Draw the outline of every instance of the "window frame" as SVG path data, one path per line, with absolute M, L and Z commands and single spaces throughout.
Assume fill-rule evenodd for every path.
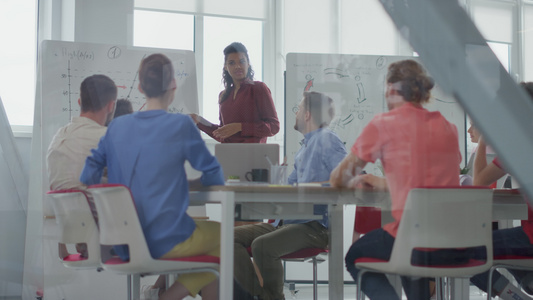
M 287 12 L 283 11 L 284 0 L 280 1 L 268 1 L 266 17 L 262 19 L 263 23 L 263 79 L 272 90 L 274 99 L 283 99 L 284 95 L 283 89 L 284 83 L 283 73 L 285 68 L 284 61 L 283 28 L 283 17 Z M 43 1 L 35 0 L 37 4 L 36 20 L 37 32 L 36 48 L 38 48 L 38 43 L 44 39 L 69 40 L 75 40 L 74 23 L 74 6 L 69 4 L 63 4 L 56 1 Z M 524 8 L 533 6 L 533 0 L 486 0 L 482 2 L 475 0 L 461 0 L 461 3 L 469 13 L 473 5 L 481 3 L 500 3 L 514 5 L 513 16 L 513 39 L 511 46 L 509 72 L 514 75 L 517 81 L 523 79 L 525 74 L 522 65 L 525 60 L 525 37 L 521 33 L 524 29 Z M 198 93 L 199 99 L 203 99 L 203 60 L 202 55 L 204 47 L 203 42 L 203 19 L 204 15 L 226 17 L 232 17 L 227 15 L 202 14 L 194 13 L 194 48 L 198 70 Z M 34 125 L 12 125 L 13 132 L 18 136 L 31 134 Z M 334 0 L 331 5 L 338 8 L 342 0 Z M 283 107 L 278 107 L 278 113 L 284 113 Z M 203 101 L 199 101 L 199 108 L 203 109 Z M 133 42 L 133 33 L 129 31 L 130 39 Z M 170 11 L 174 12 L 192 14 L 189 12 Z M 258 20 L 257 18 L 244 18 L 245 19 Z M 243 18 L 242 16 L 235 16 L 235 18 Z M 37 67 L 34 75 L 37 77 Z M 147 9 L 134 7 L 133 9 Z

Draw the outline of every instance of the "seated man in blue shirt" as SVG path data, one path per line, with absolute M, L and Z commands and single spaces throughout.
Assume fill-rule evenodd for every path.
M 261 299 L 284 299 L 283 290 L 283 267 L 280 257 L 305 248 L 326 248 L 328 244 L 328 224 L 327 205 L 315 205 L 315 215 L 322 215 L 322 220 L 284 220 L 282 227 L 264 223 L 235 227 L 235 278 L 251 295 L 257 296 Z M 333 100 L 325 95 L 317 92 L 304 92 L 303 97 L 298 107 L 294 128 L 304 135 L 302 146 L 295 156 L 294 170 L 289 177 L 289 183 L 324 182 L 329 180 L 330 173 L 346 155 L 345 145 L 334 132 L 326 128 L 330 123 L 335 114 Z M 246 248 L 251 246 L 254 264 L 250 259 Z M 253 270 L 256 264 L 257 271 Z

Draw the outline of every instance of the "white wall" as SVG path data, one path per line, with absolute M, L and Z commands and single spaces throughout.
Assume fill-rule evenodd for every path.
M 0 146 L 0 170 L 5 171 L 0 173 L 0 239 L 2 242 L 0 248 L 0 296 L 20 296 L 22 288 L 23 270 L 26 221 L 26 214 L 23 207 L 23 203 L 19 201 L 19 195 L 14 187 L 13 178 L 10 173 L 7 159 L 4 154 Z M 24 175 L 28 176 L 29 156 L 31 148 L 31 139 L 24 138 L 22 139 L 15 139 L 16 147 L 21 155 Z

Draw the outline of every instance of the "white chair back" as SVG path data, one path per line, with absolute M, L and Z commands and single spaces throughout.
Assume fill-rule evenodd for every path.
M 455 277 L 468 276 L 486 271 L 492 266 L 492 189 L 463 187 L 461 188 L 420 188 L 412 189 L 409 193 L 391 255 L 390 264 L 393 268 L 392 272 L 402 275 L 433 277 Z M 414 249 L 457 249 L 471 247 L 486 247 L 486 261 L 468 266 L 435 267 L 417 266 L 411 264 L 411 256 Z
M 103 186 L 91 186 L 89 189 L 94 198 L 97 211 L 99 216 L 100 234 L 100 244 L 109 246 L 128 245 L 130 260 L 122 267 L 127 267 L 124 271 L 129 273 L 134 269 L 141 269 L 145 270 L 150 269 L 150 263 L 153 259 L 150 254 L 142 228 L 140 223 L 138 217 L 131 193 L 128 188 L 122 185 L 107 185 Z M 102 261 L 105 269 L 105 261 Z
M 140 276 L 162 274 L 176 274 L 210 272 L 218 276 L 219 258 L 207 255 L 168 259 L 154 259 L 150 254 L 130 190 L 126 186 L 117 184 L 92 185 L 88 189 L 93 197 L 99 217 L 100 235 L 100 242 L 102 250 L 110 246 L 127 245 L 129 249 L 129 261 L 124 261 L 117 257 L 106 257 L 102 251 L 102 268 L 116 273 L 128 275 L 128 291 L 133 292 L 128 294 L 128 299 L 138 299 L 140 284 Z M 167 286 L 171 284 L 167 275 Z
M 87 268 L 96 268 L 100 266 L 100 255 L 99 232 L 88 202 L 88 198 L 85 192 L 78 190 L 60 190 L 47 192 L 47 196 L 51 201 L 57 223 L 59 227 L 59 242 L 65 244 L 71 244 L 86 243 L 88 256 L 85 260 L 77 255 L 75 259 L 70 259 L 72 255 L 64 259 L 60 258 L 62 263 L 67 267 L 80 269 Z
M 206 257 L 195 260 L 191 260 L 187 258 L 179 258 L 170 260 L 158 259 L 152 258 L 141 226 L 130 190 L 125 185 L 111 184 L 89 186 L 89 190 L 93 196 L 97 211 L 99 216 L 100 236 L 100 245 L 107 246 L 127 245 L 129 248 L 129 261 L 122 261 L 116 257 L 109 260 L 102 254 L 102 264 L 104 269 L 111 270 L 118 273 L 129 274 L 139 273 L 142 274 L 157 273 L 161 274 L 168 271 L 179 270 L 183 273 L 186 269 L 189 272 L 197 272 L 201 267 L 216 274 L 219 266 L 218 259 L 213 260 L 213 257 Z

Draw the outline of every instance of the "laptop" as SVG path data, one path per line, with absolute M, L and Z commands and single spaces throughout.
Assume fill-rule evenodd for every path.
M 246 175 L 247 172 L 251 172 L 252 169 L 266 169 L 270 171 L 270 163 L 277 165 L 279 164 L 279 144 L 247 143 L 224 143 L 215 145 L 215 155 L 223 169 L 224 177 L 227 181 L 229 176 L 238 176 L 241 182 L 247 182 Z M 267 156 L 270 160 L 270 162 L 268 161 Z

